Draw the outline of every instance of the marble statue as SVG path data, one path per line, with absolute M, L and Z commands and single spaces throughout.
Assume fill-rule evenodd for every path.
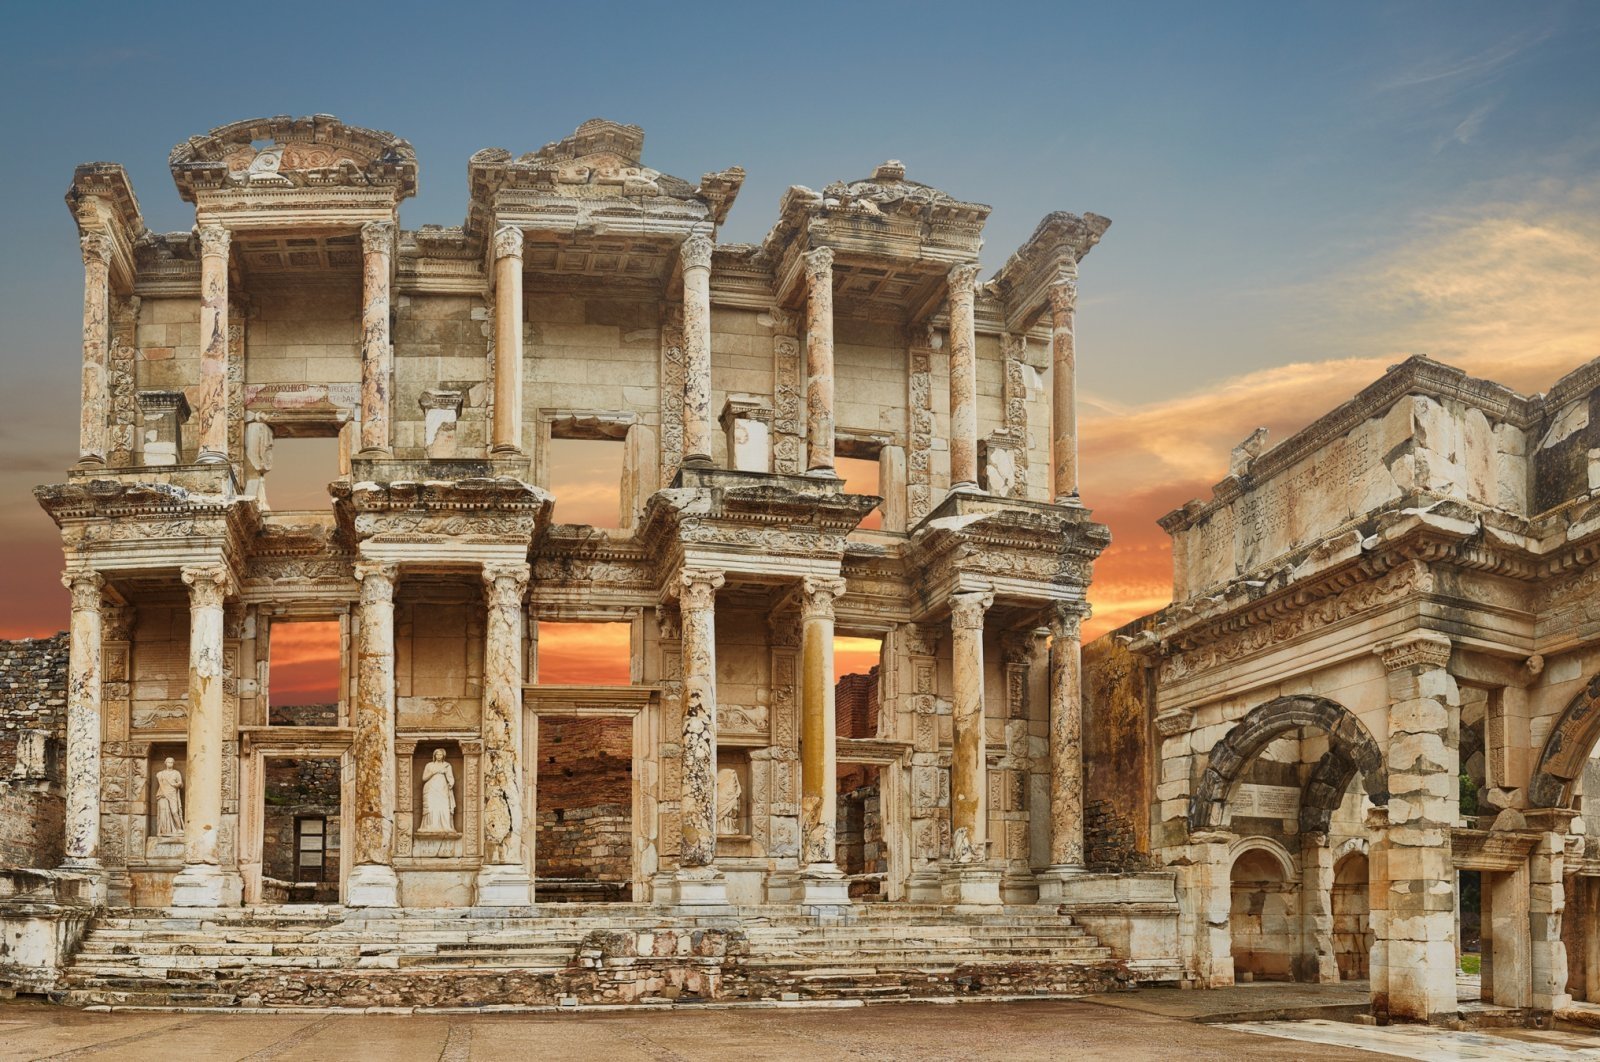
M 741 834 L 743 825 L 741 811 L 742 789 L 738 773 L 734 768 L 724 767 L 719 770 L 717 776 L 717 804 L 718 814 L 717 831 L 719 835 Z
M 182 791 L 183 776 L 175 767 L 175 760 L 168 756 L 164 762 L 164 768 L 156 773 L 157 787 L 155 797 L 157 836 L 163 838 L 180 837 L 184 831 L 184 817 Z
M 422 820 L 417 834 L 455 834 L 454 817 L 456 802 L 454 793 L 455 781 L 452 767 L 446 759 L 446 751 L 442 748 L 434 750 L 432 761 L 424 769 L 422 779 Z

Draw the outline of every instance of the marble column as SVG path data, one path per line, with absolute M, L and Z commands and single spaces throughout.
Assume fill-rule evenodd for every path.
M 486 590 L 487 620 L 485 632 L 482 727 L 484 750 L 482 762 L 484 811 L 483 826 L 487 849 L 477 884 L 477 905 L 503 907 L 526 905 L 532 901 L 532 883 L 524 840 L 521 750 L 523 737 L 522 700 L 523 669 L 521 648 L 523 609 L 530 573 L 527 563 L 485 563 L 482 574 Z
M 712 240 L 703 234 L 693 234 L 684 241 L 680 254 L 683 276 L 683 322 L 685 377 L 683 465 L 706 465 L 711 462 L 713 445 L 710 292 Z
M 390 401 L 393 376 L 393 350 L 390 331 L 392 262 L 396 229 L 394 222 L 369 222 L 361 227 L 363 254 L 363 297 L 361 363 L 361 457 L 383 457 L 392 454 Z
M 495 292 L 494 330 L 495 343 L 494 362 L 495 379 L 492 453 L 515 455 L 522 454 L 523 290 L 523 256 L 524 236 L 520 229 L 508 226 L 495 231 L 492 242 Z
M 1084 872 L 1084 821 L 1080 626 L 1084 608 L 1079 604 L 1057 604 L 1051 614 L 1049 731 L 1050 793 L 1050 865 L 1038 875 L 1040 902 L 1057 903 L 1066 901 L 1067 879 Z
M 184 786 L 184 867 L 173 881 L 172 904 L 181 907 L 222 907 L 225 879 L 219 860 L 219 833 L 222 811 L 223 746 L 227 742 L 223 666 L 224 604 L 231 580 L 227 569 L 219 564 L 184 568 L 181 577 L 190 590 L 190 632 L 187 747 Z
M 394 907 L 398 905 L 398 880 L 392 865 L 396 807 L 394 594 L 398 570 L 394 566 L 358 561 L 353 572 L 361 585 L 358 640 L 356 657 L 357 683 L 352 750 L 355 768 L 354 791 L 354 857 L 347 881 L 347 905 L 359 907 Z
M 95 571 L 72 571 L 61 580 L 71 593 L 71 617 L 67 698 L 66 752 L 65 868 L 97 869 L 100 865 L 99 852 L 101 769 L 101 672 L 103 624 L 102 603 L 103 577 Z
M 834 357 L 833 284 L 833 251 L 825 247 L 805 253 L 803 260 L 807 288 L 806 319 L 807 388 L 806 393 L 808 450 L 807 473 L 831 476 L 835 474 Z
M 678 872 L 675 879 L 675 901 L 681 905 L 726 905 L 726 883 L 715 865 L 717 830 L 717 802 L 716 798 L 717 744 L 715 624 L 715 593 L 726 581 L 721 570 L 685 569 L 678 574 L 675 587 L 680 605 L 682 669 L 684 680 L 680 814 L 682 833 Z
M 105 465 L 107 457 L 109 430 L 109 265 L 112 253 L 112 237 L 102 233 L 86 233 L 80 239 L 85 273 L 82 330 L 82 371 L 80 441 L 80 464 Z
M 848 884 L 836 863 L 837 773 L 834 654 L 834 602 L 847 589 L 843 578 L 806 576 L 801 585 L 802 629 L 801 654 L 801 817 L 802 843 L 799 900 L 808 905 L 849 904 Z
M 942 884 L 945 902 L 960 904 L 1000 904 L 1000 870 L 989 865 L 987 836 L 988 800 L 985 715 L 984 616 L 994 599 L 991 592 L 964 592 L 951 597 L 952 665 L 954 692 L 952 711 L 953 743 L 950 784 L 952 845 Z
M 1052 286 L 1049 292 L 1052 333 L 1052 426 L 1053 490 L 1055 504 L 1064 504 L 1078 499 L 1078 486 L 1075 387 L 1075 310 L 1077 291 L 1076 278 L 1068 278 Z
M 229 321 L 229 250 L 232 233 L 222 226 L 211 225 L 200 228 L 201 268 L 200 342 L 201 350 L 200 376 L 194 403 L 194 416 L 198 438 L 198 463 L 224 463 L 229 460 L 228 445 L 227 389 Z
M 978 491 L 977 450 L 977 394 L 975 316 L 975 283 L 980 268 L 975 263 L 953 267 L 948 273 L 950 325 L 949 329 L 950 431 L 949 445 L 951 491 Z

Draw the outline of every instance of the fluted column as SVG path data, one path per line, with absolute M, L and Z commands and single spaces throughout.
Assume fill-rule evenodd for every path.
M 975 293 L 974 286 L 980 267 L 975 264 L 955 266 L 948 274 L 950 329 L 950 477 L 952 490 L 978 490 L 976 397 L 977 389 L 974 303 Z
M 507 226 L 496 230 L 493 239 L 495 298 L 494 328 L 495 344 L 494 362 L 495 378 L 492 452 L 507 454 L 522 454 L 523 294 L 523 232 L 518 228 Z
M 222 226 L 210 225 L 200 229 L 201 275 L 200 339 L 201 345 L 200 378 L 194 404 L 194 417 L 198 439 L 198 461 L 202 463 L 228 462 L 227 384 L 229 317 L 228 269 L 231 232 Z
M 390 400 L 393 374 L 393 351 L 390 330 L 392 261 L 396 228 L 394 222 L 369 222 L 361 227 L 363 254 L 363 294 L 361 368 L 361 451 L 364 456 L 385 456 L 392 453 Z
M 1068 278 L 1052 286 L 1049 292 L 1052 332 L 1052 444 L 1054 500 L 1060 505 L 1079 496 L 1078 486 L 1075 387 L 1075 309 L 1077 293 L 1076 279 Z
M 988 866 L 987 808 L 987 774 L 984 687 L 985 683 L 983 638 L 985 613 L 994 601 L 992 592 L 964 592 L 951 597 L 952 665 L 954 692 L 952 723 L 953 732 L 950 787 L 952 846 L 943 886 L 945 902 L 961 904 L 999 904 L 1000 869 Z
M 1083 613 L 1079 605 L 1059 604 L 1051 613 L 1049 732 L 1050 792 L 1050 866 L 1038 875 L 1041 902 L 1062 902 L 1064 879 L 1084 871 L 1084 826 L 1080 626 Z
M 398 880 L 392 866 L 396 801 L 395 748 L 395 690 L 394 595 L 397 573 L 395 566 L 361 561 L 354 568 L 361 587 L 357 657 L 357 683 L 352 750 L 355 768 L 354 791 L 354 863 L 347 880 L 347 903 L 352 906 L 397 907 Z
M 802 903 L 849 903 L 848 886 L 836 864 L 837 766 L 834 647 L 834 601 L 846 591 L 846 581 L 840 577 L 804 577 L 801 588 L 802 622 L 802 718 L 801 723 Z
M 685 381 L 684 426 L 684 464 L 710 464 L 713 442 L 711 362 L 710 277 L 712 242 L 706 235 L 693 234 L 684 241 L 680 254 L 683 276 L 683 302 Z
M 226 741 L 223 661 L 224 603 L 231 580 L 227 569 L 219 564 L 184 568 L 181 577 L 190 590 L 190 635 L 186 777 L 184 781 L 184 867 L 174 880 L 172 900 L 175 907 L 214 907 L 223 905 L 224 876 L 219 863 L 218 840 L 222 810 L 223 749 Z
M 86 233 L 80 239 L 85 273 L 82 330 L 83 339 L 80 438 L 80 463 L 105 465 L 108 447 L 109 366 L 109 267 L 112 251 L 111 237 L 101 233 Z
M 67 702 L 66 752 L 65 868 L 95 868 L 99 866 L 99 845 L 101 770 L 101 671 L 103 623 L 102 606 L 103 577 L 94 571 L 74 571 L 62 578 L 71 595 L 71 616 Z
M 807 324 L 807 387 L 806 391 L 808 448 L 807 473 L 834 475 L 835 466 L 833 271 L 834 251 L 825 247 L 805 253 L 803 261 L 807 288 L 806 316 Z
M 726 904 L 726 885 L 715 865 L 717 830 L 717 724 L 715 626 L 715 595 L 726 579 L 720 570 L 686 569 L 679 573 L 676 586 L 680 606 L 682 667 L 684 684 L 680 812 L 682 835 L 676 886 L 676 902 L 689 905 Z
M 522 618 L 530 571 L 526 563 L 485 564 L 482 573 L 486 589 L 487 621 L 485 629 L 482 728 L 484 751 L 482 762 L 484 810 L 483 824 L 487 853 L 477 881 L 479 906 L 521 906 L 532 901 L 532 885 L 524 839 L 521 750 L 523 737 L 522 700 Z

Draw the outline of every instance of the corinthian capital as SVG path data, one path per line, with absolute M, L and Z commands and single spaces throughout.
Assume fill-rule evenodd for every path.
M 713 246 L 712 240 L 704 234 L 696 233 L 685 239 L 680 250 L 680 258 L 684 269 L 699 268 L 710 269 Z
M 962 629 L 983 630 L 985 612 L 992 606 L 994 598 L 993 592 L 966 592 L 953 595 L 951 599 L 951 628 Z
M 373 561 L 357 561 L 353 567 L 353 575 L 361 583 L 361 601 L 363 605 L 382 604 L 392 602 L 398 574 L 397 566 L 390 564 Z
M 1049 624 L 1052 639 L 1078 639 L 1080 635 L 1081 623 L 1091 615 L 1091 607 L 1085 602 L 1059 602 L 1050 609 Z
M 834 604 L 837 598 L 843 595 L 846 589 L 846 580 L 839 577 L 807 576 L 802 579 L 801 592 L 803 614 L 809 617 L 820 617 L 832 620 L 834 616 Z
M 530 577 L 530 566 L 525 563 L 486 563 L 483 567 L 482 576 L 491 605 L 508 604 L 520 606 L 526 594 Z
M 204 565 L 182 568 L 182 580 L 190 589 L 191 608 L 218 608 L 222 607 L 231 582 L 230 572 L 223 565 Z
M 208 225 L 199 229 L 199 238 L 202 256 L 215 256 L 226 257 L 229 251 L 231 240 L 231 231 L 224 227 L 219 225 Z
M 683 569 L 678 576 L 676 591 L 680 601 L 680 608 L 690 610 L 708 610 L 714 608 L 715 592 L 725 584 L 725 576 L 722 571 L 713 569 Z
M 109 235 L 97 232 L 84 233 L 80 238 L 80 243 L 84 264 L 88 266 L 103 266 L 109 264 L 112 254 L 112 240 Z
M 1075 312 L 1077 296 L 1077 282 L 1071 278 L 1064 278 L 1051 285 L 1048 291 L 1049 304 L 1053 318 L 1058 318 Z
M 970 295 L 973 291 L 981 267 L 976 263 L 968 263 L 955 266 L 946 274 L 951 296 Z
M 832 249 L 827 247 L 821 247 L 803 254 L 803 264 L 805 273 L 808 279 L 813 282 L 822 281 L 825 277 L 831 281 L 831 273 L 834 260 L 834 253 Z
M 72 611 L 94 611 L 102 608 L 102 591 L 105 580 L 98 572 L 85 570 L 69 572 L 62 577 L 63 586 L 70 590 Z
M 1383 643 L 1374 648 L 1374 653 L 1380 657 L 1387 671 L 1395 672 L 1407 669 L 1441 669 L 1448 665 L 1452 649 L 1452 642 L 1448 636 L 1434 631 L 1418 631 Z
M 509 256 L 520 258 L 523 254 L 524 238 L 522 229 L 512 226 L 506 226 L 496 230 L 492 239 L 493 255 L 497 259 Z
M 396 224 L 388 221 L 375 221 L 364 224 L 361 229 L 363 252 L 367 254 L 379 253 L 392 254 L 396 232 Z

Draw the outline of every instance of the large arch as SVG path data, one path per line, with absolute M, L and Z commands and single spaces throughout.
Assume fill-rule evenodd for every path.
M 1573 797 L 1573 790 L 1596 743 L 1600 741 L 1600 674 L 1596 674 L 1570 701 L 1546 739 L 1527 792 L 1531 807 L 1569 807 Z
M 1217 829 L 1223 824 L 1229 790 L 1251 759 L 1275 738 L 1301 727 L 1311 727 L 1329 734 L 1330 748 L 1314 770 L 1301 810 L 1301 828 L 1326 829 L 1328 819 L 1357 770 L 1366 777 L 1369 798 L 1378 805 L 1388 804 L 1386 773 L 1381 748 L 1352 712 L 1330 699 L 1309 695 L 1277 697 L 1252 709 L 1212 748 L 1206 767 L 1189 801 L 1188 821 L 1191 831 Z

